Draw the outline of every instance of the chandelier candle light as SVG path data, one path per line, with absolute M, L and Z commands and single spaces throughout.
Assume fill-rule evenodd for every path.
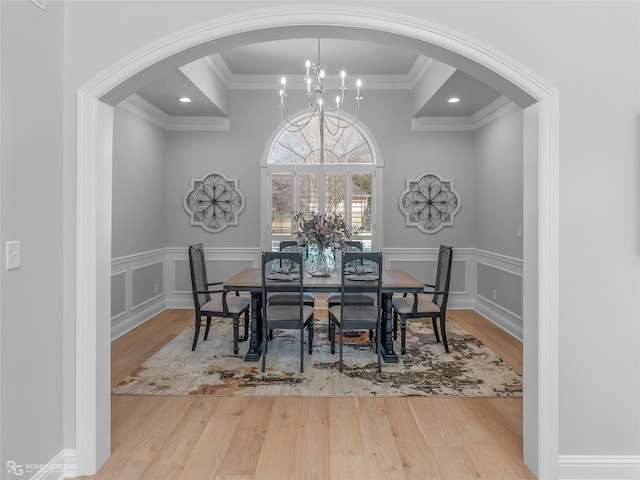
M 319 116 L 319 121 L 321 148 L 321 163 L 324 163 L 324 133 L 325 127 L 333 135 L 337 135 L 338 131 L 351 127 L 358 119 L 361 99 L 360 90 L 362 83 L 359 78 L 356 82 L 356 98 L 357 111 L 353 120 L 348 120 L 343 116 L 342 107 L 344 103 L 347 87 L 345 86 L 346 74 L 344 70 L 340 72 L 340 93 L 335 98 L 335 108 L 329 105 L 324 101 L 325 91 L 326 66 L 320 63 L 320 39 L 318 39 L 318 60 L 316 65 L 309 60 L 306 61 L 306 73 L 304 78 L 309 112 L 303 118 L 293 122 L 287 117 L 285 101 L 287 94 L 286 86 L 287 82 L 286 77 L 281 77 L 280 102 L 281 117 L 285 128 L 291 132 L 298 132 L 307 126 L 315 116 Z

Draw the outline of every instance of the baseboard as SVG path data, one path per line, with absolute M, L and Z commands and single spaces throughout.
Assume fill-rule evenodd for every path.
M 477 300 L 472 308 L 474 310 L 503 330 L 515 338 L 522 342 L 523 340 L 523 331 L 522 327 L 514 323 L 506 316 L 502 314 L 498 308 L 491 308 Z
M 46 464 L 36 466 L 39 468 L 32 468 L 35 466 L 29 465 L 20 466 L 25 470 L 22 471 L 32 480 L 61 480 L 67 478 L 72 478 L 76 477 L 77 463 L 76 449 L 65 449 L 59 453 L 50 461 Z M 33 476 L 28 476 L 33 473 Z
M 636 480 L 640 479 L 640 455 L 560 455 L 558 463 L 558 478 L 562 480 Z
M 126 318 L 126 320 L 111 327 L 111 340 L 114 340 L 142 324 L 163 311 L 168 308 L 166 300 L 161 297 L 158 301 L 152 303 L 147 305 L 134 314 Z

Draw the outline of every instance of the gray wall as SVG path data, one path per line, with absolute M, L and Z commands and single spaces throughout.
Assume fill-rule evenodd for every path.
M 114 113 L 113 156 L 113 188 L 115 193 L 113 197 L 112 232 L 112 254 L 114 258 L 166 247 L 165 232 L 165 185 L 166 181 L 165 168 L 165 131 L 152 123 L 137 116 L 122 108 L 115 108 Z
M 491 123 L 482 127 L 475 132 L 476 160 L 476 168 L 475 223 L 474 227 L 475 239 L 474 244 L 476 248 L 522 259 L 522 234 L 518 235 L 518 227 L 523 227 L 523 119 L 522 109 L 515 108 Z
M 62 361 L 64 340 L 62 325 L 63 272 L 62 255 L 62 138 L 63 34 L 64 6 L 50 1 L 46 12 L 29 2 L 0 2 L 1 139 L 0 164 L 0 238 L 2 265 L 0 269 L 0 389 L 1 393 L 0 422 L 2 426 L 0 441 L 1 478 L 17 478 L 7 471 L 7 461 L 13 461 L 20 465 L 46 463 L 61 451 L 63 444 L 63 374 Z M 21 241 L 21 269 L 6 271 L 4 250 L 6 241 Z M 22 478 L 29 478 L 37 472 L 24 470 Z
M 260 162 L 274 133 L 281 127 L 277 95 L 272 91 L 232 91 L 230 105 L 230 132 L 168 132 L 166 173 L 167 247 L 180 247 L 202 241 L 205 246 L 259 247 L 260 229 Z M 442 242 L 461 247 L 472 247 L 474 238 L 475 146 L 472 132 L 412 132 L 410 120 L 411 95 L 409 91 L 368 91 L 360 118 L 377 142 L 385 165 L 384 174 L 383 210 L 384 224 L 384 247 L 436 247 Z M 405 218 L 398 206 L 398 199 L 407 179 L 416 177 L 425 172 L 436 173 L 453 181 L 462 201 L 462 207 L 455 219 L 455 228 L 445 228 L 437 234 L 427 235 L 413 227 L 405 228 Z M 241 213 L 239 224 L 214 234 L 204 231 L 200 226 L 189 226 L 189 218 L 182 205 L 183 196 L 190 186 L 190 178 L 203 176 L 212 171 L 220 171 L 239 180 L 239 186 L 246 198 L 246 209 Z

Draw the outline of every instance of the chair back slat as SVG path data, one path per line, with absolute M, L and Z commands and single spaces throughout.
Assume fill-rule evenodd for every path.
M 341 285 L 341 294 L 358 293 L 374 293 L 376 298 L 376 304 L 381 308 L 381 294 L 382 274 L 383 270 L 382 265 L 382 254 L 378 252 L 344 252 L 342 260 Z M 358 277 L 358 269 L 365 269 L 365 271 L 360 273 L 371 279 L 366 281 L 356 280 L 350 280 Z
M 208 283 L 203 245 L 200 243 L 189 246 L 189 256 L 192 288 L 194 299 L 198 306 L 200 307 L 208 302 L 211 298 L 210 294 L 206 293 L 195 293 L 205 291 L 208 289 Z
M 263 252 L 262 257 L 262 281 L 263 299 L 266 299 L 270 293 L 277 292 L 288 292 L 299 295 L 299 300 L 301 313 L 300 316 L 302 322 L 302 317 L 304 285 L 304 276 L 303 257 L 301 252 Z M 292 274 L 297 275 L 297 278 L 290 278 L 285 281 L 269 279 L 269 275 L 290 275 Z M 263 308 L 266 308 L 268 302 L 263 302 Z M 286 267 L 286 271 L 281 270 Z M 266 311 L 262 312 L 266 315 Z
M 441 245 L 439 251 L 436 277 L 435 288 L 435 292 L 447 292 L 445 293 L 435 293 L 433 297 L 433 302 L 441 308 L 446 308 L 446 304 L 448 297 L 452 264 L 452 247 L 445 245 Z

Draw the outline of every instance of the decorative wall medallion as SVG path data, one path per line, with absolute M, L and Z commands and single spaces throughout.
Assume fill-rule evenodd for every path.
M 183 203 L 185 210 L 191 215 L 191 224 L 200 226 L 210 232 L 218 232 L 230 225 L 237 225 L 239 215 L 245 207 L 245 199 L 243 194 L 238 188 L 238 180 L 230 178 L 219 172 L 213 172 L 201 179 L 191 178 L 191 188 L 185 195 Z
M 406 216 L 406 226 L 414 226 L 426 233 L 435 233 L 445 226 L 453 226 L 454 216 L 460 209 L 460 201 L 459 196 L 453 187 L 453 180 L 444 180 L 435 174 L 424 174 L 417 178 L 406 180 L 406 187 L 401 194 L 399 200 L 399 207 Z

